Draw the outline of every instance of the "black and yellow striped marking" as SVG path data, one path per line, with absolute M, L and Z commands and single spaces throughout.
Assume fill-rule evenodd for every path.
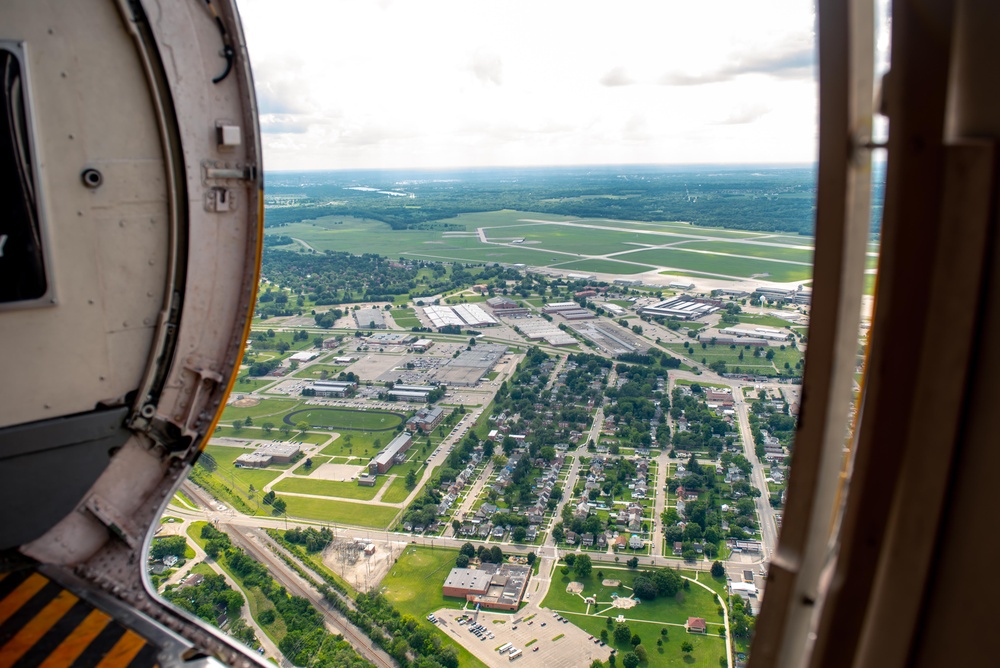
M 25 570 L 0 575 L 0 668 L 126 668 L 144 668 L 156 665 L 156 648 L 138 635 L 93 606 L 37 572 Z

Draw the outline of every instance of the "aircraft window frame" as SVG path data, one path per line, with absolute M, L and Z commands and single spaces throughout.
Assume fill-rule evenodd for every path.
M 33 120 L 33 98 L 27 48 L 24 42 L 0 39 L 0 136 L 0 172 L 3 176 L 5 201 L 18 203 L 18 207 L 10 206 L 0 229 L 0 311 L 52 305 L 56 303 L 45 212 L 40 190 L 41 182 L 36 147 L 38 143 Z M 19 260 L 7 268 L 8 260 Z

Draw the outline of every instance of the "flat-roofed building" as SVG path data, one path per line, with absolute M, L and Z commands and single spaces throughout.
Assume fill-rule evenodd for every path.
M 386 329 L 386 325 L 383 311 L 376 308 L 364 308 L 353 312 L 353 314 L 356 324 L 359 329 Z
M 393 389 L 388 391 L 386 394 L 393 399 L 401 401 L 414 402 L 428 402 L 429 392 L 419 391 Z
M 691 290 L 695 289 L 695 285 L 693 283 L 676 281 L 678 282 L 671 282 L 668 287 L 672 289 L 679 290 Z
M 547 304 L 543 306 L 542 311 L 547 314 L 558 313 L 564 311 L 578 310 L 581 308 L 580 304 L 574 301 L 568 302 L 559 302 Z
M 484 563 L 477 569 L 467 569 L 455 568 L 450 571 L 442 588 L 443 595 L 464 598 L 470 603 L 477 604 L 482 608 L 501 610 L 517 610 L 524 594 L 531 574 L 531 567 L 517 564 L 496 564 Z
M 719 330 L 720 334 L 729 335 L 741 338 L 751 338 L 784 341 L 789 339 L 791 335 L 789 331 L 785 330 L 762 327 L 758 327 L 751 329 L 732 327 Z
M 680 295 L 673 298 L 638 308 L 641 315 L 657 316 L 679 320 L 693 320 L 713 313 L 721 308 L 722 302 L 715 300 L 698 298 L 687 295 Z
M 600 306 L 613 316 L 618 317 L 623 316 L 627 314 L 627 310 L 625 308 L 613 303 L 608 302 L 600 304 Z
M 505 296 L 495 296 L 486 300 L 487 305 L 496 310 L 503 310 L 507 309 L 518 308 L 517 302 Z
M 286 443 L 267 443 L 258 447 L 251 453 L 241 455 L 234 460 L 237 467 L 252 468 L 260 468 L 272 464 L 290 463 L 300 451 L 300 447 L 296 444 Z
M 411 345 L 412 349 L 416 351 L 423 352 L 428 350 L 434 345 L 434 341 L 430 339 L 419 339 Z
M 369 473 L 374 474 L 384 474 L 396 464 L 405 461 L 405 454 L 412 444 L 413 440 L 412 436 L 409 432 L 404 432 L 395 438 L 381 451 L 372 459 L 369 465 Z
M 309 362 L 318 357 L 319 353 L 311 351 L 302 351 L 292 354 L 288 359 L 300 362 Z
M 312 383 L 303 389 L 303 394 L 309 396 L 306 394 L 308 390 L 313 396 L 326 397 L 346 397 L 353 393 L 357 386 L 356 383 L 348 381 L 340 381 L 320 380 Z

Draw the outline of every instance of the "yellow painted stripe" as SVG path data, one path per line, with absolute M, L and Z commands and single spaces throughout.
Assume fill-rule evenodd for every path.
M 40 591 L 50 580 L 36 573 L 33 573 L 13 591 L 0 602 L 0 624 L 4 623 L 26 603 Z
M 117 668 L 123 666 L 127 666 L 143 647 L 146 643 L 145 639 L 131 631 L 126 631 L 125 635 L 118 641 L 110 651 L 95 668 Z
M 104 629 L 110 621 L 110 617 L 99 610 L 93 610 L 77 627 L 68 638 L 61 643 L 39 666 L 39 668 L 66 668 L 74 662 L 86 648 Z
M 40 640 L 75 604 L 80 599 L 65 590 L 61 592 L 0 649 L 0 668 L 9 668 Z

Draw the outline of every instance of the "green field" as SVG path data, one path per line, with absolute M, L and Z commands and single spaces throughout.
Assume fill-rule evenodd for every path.
M 777 282 L 787 282 L 810 279 L 812 274 L 812 266 L 797 265 L 786 262 L 760 259 L 752 259 L 683 251 L 678 249 L 656 249 L 639 251 L 615 257 L 622 259 L 678 269 L 728 276 L 743 277 L 765 277 L 769 280 Z
M 382 581 L 381 591 L 401 614 L 413 616 L 422 627 L 440 634 L 445 643 L 455 647 L 459 652 L 459 666 L 480 666 L 484 665 L 459 644 L 455 642 L 437 627 L 426 620 L 427 615 L 442 608 L 461 609 L 465 603 L 464 599 L 443 596 L 441 592 L 445 577 L 454 566 L 458 551 L 451 550 L 409 546 Z
M 291 374 L 291 376 L 298 378 L 306 378 L 317 379 L 322 377 L 322 372 L 326 371 L 327 377 L 334 376 L 344 370 L 344 366 L 331 365 L 325 364 L 313 364 Z
M 387 476 L 378 476 L 375 485 L 370 487 L 358 485 L 355 481 L 336 481 L 295 478 L 285 478 L 274 486 L 274 490 L 279 493 L 286 492 L 361 500 L 372 500 L 386 482 Z
M 280 380 L 277 378 L 254 378 L 247 375 L 241 375 L 234 384 L 232 391 L 233 394 L 238 394 L 251 392 Z
M 700 344 L 693 344 L 692 352 L 686 352 L 682 344 L 667 344 L 667 349 L 701 363 L 703 358 L 708 365 L 720 360 L 725 362 L 729 371 L 734 371 L 737 366 L 742 372 L 768 376 L 783 375 L 800 375 L 802 370 L 793 368 L 802 356 L 800 351 L 787 347 L 785 351 L 781 351 L 778 347 L 774 347 L 775 356 L 772 364 L 763 355 L 767 353 L 767 348 L 762 349 L 762 357 L 753 357 L 752 350 L 738 345 L 734 350 L 727 345 L 708 345 L 703 349 Z M 787 360 L 790 364 L 791 369 L 787 370 L 782 367 Z M 744 360 L 739 359 L 740 352 L 744 354 Z
M 295 399 L 262 399 L 258 405 L 249 407 L 239 407 L 227 405 L 222 415 L 220 422 L 224 424 L 235 419 L 243 419 L 249 416 L 256 422 L 259 418 L 280 416 L 299 405 L 299 401 Z M 269 420 L 276 423 L 276 420 Z M 266 421 L 261 418 L 261 422 Z
M 383 529 L 389 526 L 400 509 L 392 507 L 368 505 L 338 500 L 292 496 L 282 496 L 287 503 L 287 513 L 289 517 L 296 517 L 340 524 L 344 524 Z
M 326 427 L 334 429 L 357 431 L 375 431 L 382 432 L 394 430 L 407 418 L 404 414 L 379 411 L 366 411 L 312 406 L 286 415 L 282 418 L 286 424 L 296 425 L 301 422 L 306 422 L 315 427 Z
M 219 426 L 212 435 L 213 438 L 251 439 L 275 441 L 283 441 L 302 442 L 316 444 L 322 444 L 331 438 L 331 434 L 303 433 L 293 430 L 286 436 L 276 428 L 269 433 L 259 427 L 242 427 L 238 430 L 231 426 Z M 276 419 L 262 419 L 261 422 L 269 421 L 277 423 Z
M 685 243 L 677 248 L 683 249 L 702 250 L 729 254 L 798 262 L 813 263 L 813 251 L 747 243 L 736 243 L 721 241 L 700 241 Z
M 618 262 L 611 260 L 592 259 L 588 260 L 581 260 L 549 265 L 557 268 L 565 270 L 588 272 L 611 273 L 615 274 L 628 275 L 646 272 L 655 267 L 650 265 L 629 264 L 622 262 Z
M 420 327 L 421 325 L 415 314 L 414 309 L 410 308 L 398 308 L 390 311 L 390 315 L 397 325 L 404 328 Z

